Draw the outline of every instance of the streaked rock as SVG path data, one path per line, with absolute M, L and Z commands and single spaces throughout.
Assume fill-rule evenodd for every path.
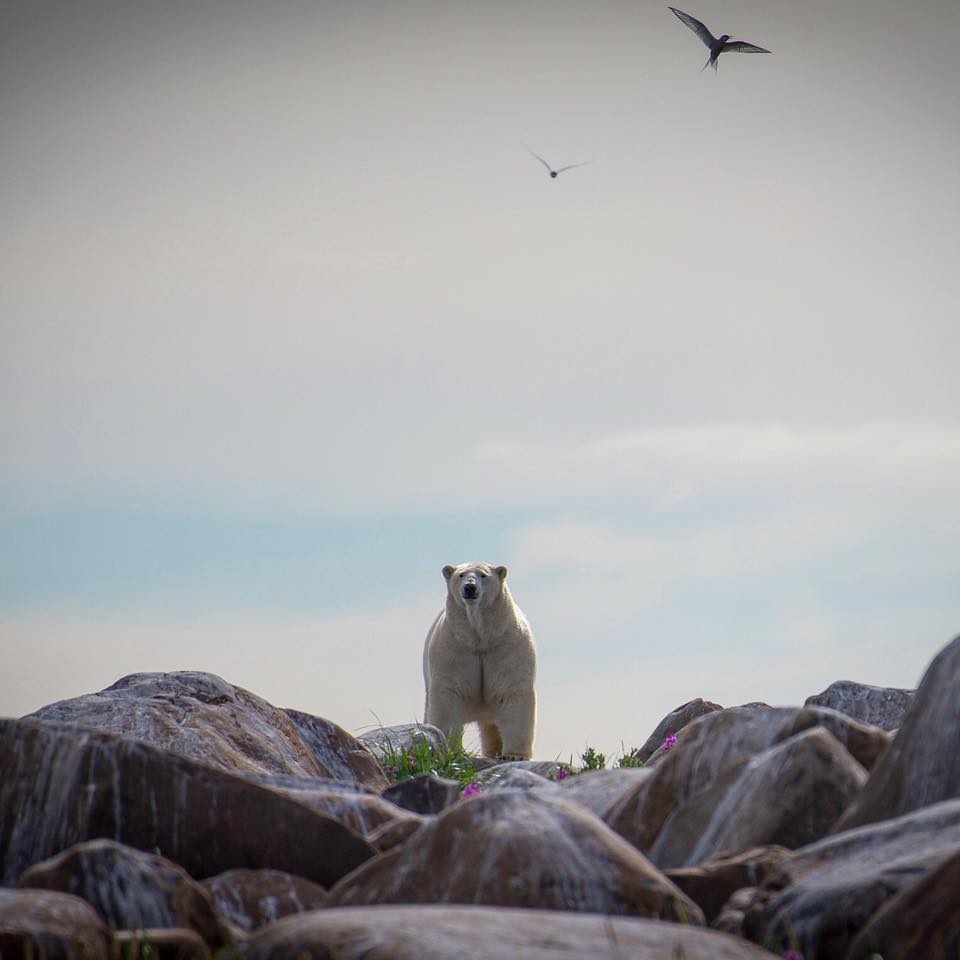
M 5 960 L 66 960 L 109 960 L 111 953 L 111 941 L 109 932 L 92 907 L 80 898 L 65 893 L 42 890 L 13 890 L 0 888 L 0 955 Z
M 702 924 L 701 910 L 636 851 L 582 807 L 542 791 L 501 790 L 484 793 L 447 809 L 434 819 L 426 820 L 412 839 L 354 871 L 330 891 L 329 906 L 354 906 L 393 903 L 464 903 L 541 908 L 672 919 L 684 918 Z
M 460 799 L 461 789 L 459 782 L 426 774 L 406 778 L 383 791 L 382 795 L 385 800 L 403 809 L 420 815 L 437 814 L 450 805 Z
M 327 895 L 323 887 L 304 878 L 280 871 L 235 869 L 204 880 L 203 884 L 221 915 L 242 930 L 249 932 L 287 916 L 320 908 L 326 903 Z
M 99 839 L 78 844 L 27 869 L 17 881 L 17 887 L 58 891 L 75 895 L 87 901 L 110 929 L 129 929 L 171 927 L 191 928 L 214 950 L 231 942 L 230 934 L 219 918 L 209 893 L 182 868 L 162 857 L 137 850 L 109 840 Z
M 889 732 L 898 730 L 914 696 L 914 690 L 873 686 L 852 681 L 842 680 L 833 683 L 819 694 L 807 698 L 804 706 L 820 706 L 834 709 L 864 723 L 871 724 Z
M 636 758 L 644 762 L 648 761 L 652 755 L 661 748 L 668 736 L 675 735 L 692 721 L 703 715 L 723 709 L 721 705 L 700 698 L 696 698 L 676 708 L 665 716 L 645 742 L 635 753 Z

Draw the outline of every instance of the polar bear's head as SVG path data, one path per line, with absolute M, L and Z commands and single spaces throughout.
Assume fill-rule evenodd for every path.
M 507 566 L 492 566 L 486 563 L 472 562 L 454 566 L 450 565 L 444 566 L 442 571 L 448 586 L 448 594 L 459 603 L 468 606 L 486 606 L 496 601 L 501 593 L 501 588 L 507 576 Z

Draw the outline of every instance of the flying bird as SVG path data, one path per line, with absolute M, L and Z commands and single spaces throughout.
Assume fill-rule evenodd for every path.
M 728 52 L 751 53 L 770 53 L 771 51 L 751 43 L 739 40 L 732 40 L 731 35 L 725 34 L 719 37 L 714 37 L 706 26 L 701 22 L 688 14 L 673 7 L 668 8 L 689 28 L 693 31 L 710 50 L 710 55 L 702 70 L 711 65 L 716 72 L 718 58 L 721 53 Z
M 588 164 L 591 161 L 586 161 L 570 164 L 554 169 L 547 161 L 531 150 L 527 148 L 531 155 L 541 162 L 548 172 L 551 178 L 555 178 L 561 173 L 570 169 Z

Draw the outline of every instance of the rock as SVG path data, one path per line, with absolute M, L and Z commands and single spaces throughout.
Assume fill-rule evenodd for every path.
M 960 698 L 956 695 L 960 686 L 960 635 L 935 657 L 926 671 L 913 701 L 889 750 L 872 772 L 859 797 L 851 806 L 836 827 L 838 831 L 899 816 L 946 799 L 960 796 L 960 751 L 956 748 L 960 733 Z
M 509 768 L 502 770 L 498 767 L 493 769 L 498 771 L 497 776 L 484 779 L 478 777 L 477 782 L 484 786 L 486 790 L 511 789 L 543 789 L 555 791 L 559 789 L 558 783 L 528 769 L 518 768 Z
M 569 777 L 559 783 L 563 798 L 571 800 L 583 806 L 602 819 L 610 808 L 626 794 L 653 775 L 653 768 L 638 767 L 636 768 L 618 768 L 588 772 Z
M 890 736 L 878 728 L 861 724 L 835 711 L 824 708 L 777 708 L 761 706 L 730 708 L 709 713 L 692 722 L 679 733 L 677 743 L 654 769 L 650 777 L 639 782 L 606 812 L 603 820 L 642 851 L 650 850 L 664 824 L 675 811 L 722 773 L 734 766 L 807 729 L 821 726 L 850 752 L 859 763 L 868 769 L 889 745 Z
M 934 869 L 903 889 L 884 904 L 855 938 L 847 954 L 848 960 L 866 960 L 871 954 L 880 953 L 885 960 L 915 960 L 919 958 L 943 958 L 960 956 L 960 910 L 957 905 L 960 894 L 960 851 L 949 857 Z
M 794 940 L 802 954 L 822 960 L 844 960 L 854 938 L 880 908 L 894 896 L 960 852 L 960 799 L 943 802 L 900 817 L 833 835 L 795 852 L 768 875 L 766 881 L 756 892 L 743 920 L 743 932 L 758 943 L 779 944 Z M 956 904 L 956 890 L 943 890 Z
M 29 866 L 81 841 L 103 837 L 167 857 L 198 879 L 240 866 L 282 869 L 328 886 L 374 854 L 373 848 L 349 829 L 285 796 L 236 776 L 135 740 L 71 725 L 25 720 L 0 720 L 0 846 L 0 882 L 9 884 Z
M 554 761 L 547 761 L 522 760 L 518 761 L 497 761 L 491 766 L 478 770 L 475 781 L 486 787 L 491 785 L 503 777 L 518 771 L 525 771 L 537 775 L 549 782 L 564 768 L 569 774 L 570 769 L 569 765 Z M 531 781 L 527 780 L 528 786 Z
M 208 890 L 219 913 L 240 929 L 248 932 L 289 915 L 317 909 L 325 905 L 327 896 L 323 887 L 303 878 L 280 871 L 235 869 L 204 880 L 203 885 Z
M 266 786 L 299 802 L 363 835 L 373 832 L 387 823 L 414 816 L 379 796 L 352 784 L 324 779 L 313 780 L 284 775 L 263 775 L 243 774 L 244 779 Z
M 722 775 L 676 810 L 667 821 L 649 852 L 649 859 L 660 868 L 692 866 L 724 852 L 736 854 L 756 846 L 778 845 L 794 849 L 824 837 L 860 790 L 867 776 L 863 768 L 825 729 L 816 726 L 782 742 L 740 765 L 727 768 L 735 773 L 728 785 Z
M 419 814 L 436 814 L 461 798 L 461 788 L 459 782 L 430 775 L 424 774 L 405 779 L 387 788 L 382 795 L 384 799 L 401 808 Z
M 412 818 L 408 820 L 398 820 L 385 825 L 367 836 L 368 842 L 379 852 L 384 852 L 399 846 L 403 844 L 419 830 L 426 818 Z
M 345 878 L 330 891 L 329 906 L 351 906 L 396 903 L 466 903 L 593 912 L 675 919 L 684 916 L 694 923 L 703 922 L 699 909 L 638 853 L 582 807 L 541 791 L 502 790 L 478 795 L 423 823 L 414 840 L 383 854 Z
M 148 928 L 146 929 L 117 931 L 114 935 L 114 959 L 148 957 L 157 960 L 209 960 L 211 954 L 203 939 L 193 929 L 181 928 Z
M 428 724 L 411 723 L 386 727 L 379 727 L 360 734 L 357 739 L 377 760 L 384 769 L 393 763 L 396 755 L 413 750 L 426 744 L 437 753 L 445 753 L 447 749 L 446 739 L 440 729 Z
M 675 735 L 692 721 L 705 714 L 724 709 L 720 705 L 700 698 L 696 698 L 676 708 L 665 716 L 642 746 L 634 752 L 634 756 L 645 763 L 657 751 L 661 748 L 666 738 L 671 735 Z
M 134 929 L 160 927 L 183 927 L 192 929 L 213 949 L 218 949 L 231 941 L 229 932 L 220 921 L 209 893 L 180 867 L 160 856 L 139 851 L 110 840 L 99 839 L 75 845 L 51 858 L 31 866 L 18 878 L 17 887 L 51 890 L 76 895 L 91 905 L 110 929 Z
M 143 673 L 126 676 L 104 690 L 45 706 L 24 719 L 75 724 L 116 733 L 201 762 L 221 770 L 263 773 L 290 773 L 307 777 L 330 777 L 332 772 L 321 766 L 288 715 L 257 696 L 208 673 L 183 671 L 168 673 Z
M 667 877 L 703 910 L 707 923 L 713 924 L 736 891 L 748 887 L 755 887 L 763 882 L 772 870 L 792 854 L 787 848 L 780 846 L 761 846 L 733 855 L 721 854 L 695 866 L 671 869 L 664 871 Z
M 804 706 L 820 706 L 834 709 L 864 723 L 871 724 L 889 732 L 896 731 L 901 726 L 904 716 L 914 698 L 914 690 L 872 686 L 851 681 L 842 680 L 833 683 L 821 693 L 807 698 Z
M 388 782 L 378 762 L 362 742 L 332 722 L 297 710 L 285 709 L 285 713 L 295 725 L 301 737 L 312 753 L 319 768 L 324 772 L 320 775 L 344 782 L 351 782 L 378 793 L 387 787 Z
M 109 960 L 111 942 L 108 930 L 91 906 L 77 897 L 65 893 L 35 890 L 12 890 L 0 888 L 0 956 L 5 960 L 26 960 L 34 958 L 46 960 Z
M 362 907 L 327 909 L 286 919 L 264 928 L 225 956 L 223 960 L 282 960 L 293 957 L 311 957 L 315 960 L 443 960 L 460 957 L 476 960 L 605 960 L 624 960 L 628 957 L 655 960 L 772 960 L 775 956 L 757 946 L 722 933 L 681 924 L 588 914 L 554 912 L 546 923 L 542 911 L 483 906 L 426 906 Z

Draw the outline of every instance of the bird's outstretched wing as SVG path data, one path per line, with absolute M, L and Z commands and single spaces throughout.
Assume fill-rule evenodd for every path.
M 554 172 L 551 166 L 540 156 L 533 151 L 528 147 L 528 152 L 534 157 L 541 162 L 548 172 Z
M 771 51 L 753 44 L 743 41 L 728 41 L 724 47 L 722 52 L 758 53 L 771 53 Z
M 708 48 L 712 46 L 716 39 L 704 24 L 690 15 L 671 6 L 669 9 L 690 29 L 695 33 Z
M 558 174 L 571 169 L 589 164 L 592 161 L 588 160 L 589 161 L 584 161 L 570 164 L 557 168 L 556 173 Z

